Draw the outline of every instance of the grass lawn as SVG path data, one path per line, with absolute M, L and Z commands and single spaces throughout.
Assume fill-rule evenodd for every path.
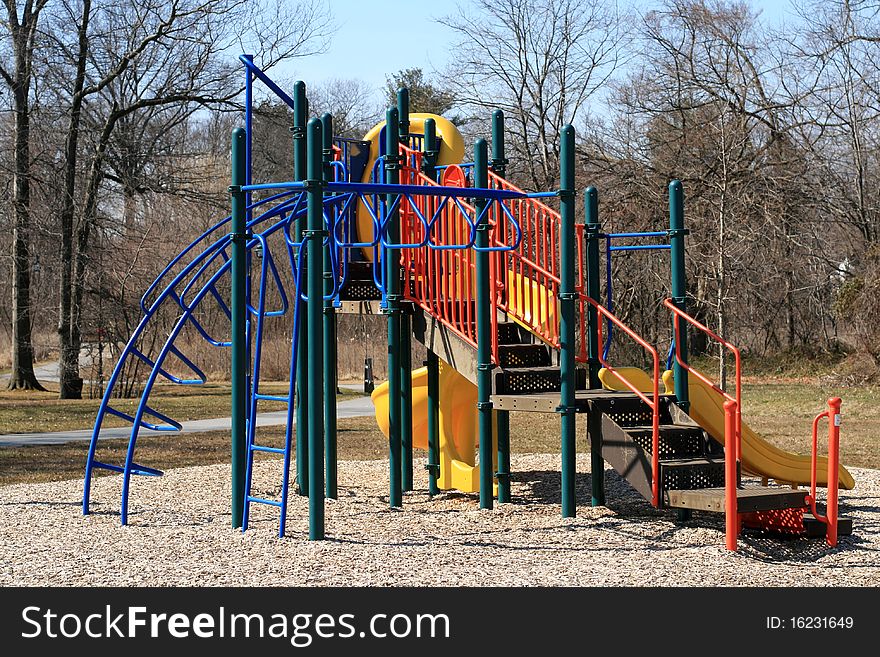
M 843 423 L 841 437 L 841 459 L 845 465 L 880 469 L 880 388 L 825 389 L 813 383 L 775 381 L 766 383 L 750 383 L 743 385 L 744 421 L 766 438 L 783 448 L 794 452 L 809 453 L 811 420 L 822 409 L 828 397 L 838 394 L 843 398 Z M 60 445 L 11 448 L 0 448 L 0 485 L 76 478 L 82 475 L 88 445 L 84 441 Z M 229 461 L 229 433 L 213 432 L 140 438 L 138 444 L 138 463 L 163 469 Z M 65 402 L 50 400 L 15 403 L 9 393 L 0 395 L 0 427 L 14 413 L 21 431 L 40 427 L 71 426 L 76 418 L 90 426 L 97 401 Z M 515 413 L 511 421 L 512 450 L 519 453 L 559 452 L 559 422 L 557 416 L 532 413 Z M 386 459 L 388 444 L 371 417 L 339 420 L 339 459 L 344 460 Z M 228 386 L 217 386 L 204 395 L 179 396 L 180 388 L 175 388 L 175 398 L 166 393 L 161 410 L 175 404 L 184 419 L 225 415 L 228 407 Z M 99 459 L 118 464 L 123 457 L 126 440 L 103 441 Z M 279 445 L 284 435 L 283 427 L 260 428 L 260 442 Z M 578 450 L 587 450 L 585 422 L 579 421 Z M 55 417 L 69 413 L 69 408 L 76 408 L 78 416 L 64 418 Z M 822 446 L 826 435 L 822 433 L 819 440 Z
M 24 391 L 11 391 L 3 389 L 0 393 L 0 434 L 61 431 L 93 428 L 100 399 L 62 400 L 57 398 L 57 390 L 44 392 Z M 179 421 L 226 417 L 230 416 L 230 383 L 208 383 L 202 385 L 184 386 L 165 384 L 156 385 L 150 399 L 151 407 Z M 110 406 L 133 415 L 140 399 L 114 399 Z M 261 383 L 261 392 L 268 394 L 285 394 L 288 388 L 288 383 Z M 283 410 L 286 404 L 272 401 L 260 401 L 259 411 Z M 120 418 L 107 416 L 104 427 L 122 427 L 131 425 Z M 342 389 L 339 397 L 356 397 L 362 394 L 351 390 Z

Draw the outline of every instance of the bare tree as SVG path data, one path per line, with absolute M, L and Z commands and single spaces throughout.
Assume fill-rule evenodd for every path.
M 0 76 L 10 90 L 15 118 L 14 133 L 14 175 L 12 199 L 14 218 L 13 241 L 12 370 L 8 385 L 9 389 L 43 389 L 34 373 L 31 328 L 30 270 L 31 186 L 30 117 L 34 52 L 39 21 L 48 0 L 26 0 L 20 8 L 17 0 L 4 0 L 7 15 L 4 21 L 3 50 L 12 53 L 12 70 L 0 64 Z
M 84 280 L 89 261 L 89 238 L 97 217 L 100 193 L 106 180 L 117 184 L 122 191 L 125 219 L 130 220 L 136 192 L 143 190 L 158 144 L 201 107 L 231 107 L 242 90 L 242 76 L 231 55 L 248 44 L 258 44 L 257 59 L 264 69 L 284 60 L 320 51 L 325 44 L 328 15 L 322 4 L 312 0 L 293 3 L 278 2 L 261 7 L 262 12 L 253 12 L 245 0 L 185 0 L 107 1 L 93 7 L 91 0 L 64 3 L 57 20 L 68 22 L 78 16 L 77 42 L 68 44 L 61 29 L 46 34 L 59 53 L 53 70 L 58 82 L 74 70 L 72 93 L 65 95 L 65 85 L 56 85 L 60 96 L 71 108 L 64 155 L 65 183 L 61 213 L 62 272 L 59 284 L 59 336 L 61 347 L 61 397 L 79 397 L 82 384 L 78 370 Z M 80 177 L 80 135 L 84 120 L 89 133 L 84 177 Z
M 455 62 L 445 76 L 445 85 L 454 95 L 459 105 L 473 115 L 487 115 L 495 107 L 506 112 L 509 147 L 516 159 L 512 164 L 512 172 L 520 167 L 529 185 L 537 189 L 549 189 L 558 175 L 559 134 L 563 125 L 576 120 L 587 108 L 587 104 L 604 86 L 616 69 L 625 35 L 622 17 L 615 4 L 596 0 L 476 0 L 470 8 L 459 7 L 457 14 L 443 18 L 440 22 L 453 30 L 459 38 L 455 46 Z

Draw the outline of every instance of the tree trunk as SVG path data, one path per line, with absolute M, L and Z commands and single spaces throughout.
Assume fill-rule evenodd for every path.
M 83 92 L 88 44 L 87 34 L 90 15 L 91 0 L 84 0 L 81 23 L 78 28 L 78 46 L 76 75 L 74 82 L 69 124 L 65 144 L 65 177 L 62 209 L 60 213 L 61 233 L 61 270 L 59 286 L 59 322 L 58 327 L 60 354 L 59 374 L 60 378 L 59 396 L 63 399 L 81 399 L 83 382 L 79 374 L 79 362 L 80 344 L 78 326 L 74 327 L 72 278 L 73 270 L 73 228 L 75 208 L 75 191 L 79 133 L 83 99 Z
M 14 83 L 12 87 L 15 114 L 13 206 L 14 210 L 13 251 L 13 293 L 12 316 L 13 331 L 12 354 L 12 370 L 8 385 L 8 389 L 28 389 L 45 390 L 36 378 L 33 367 L 33 351 L 31 330 L 30 299 L 30 125 L 29 107 L 30 63 L 27 35 L 19 28 L 13 35 L 15 58 Z

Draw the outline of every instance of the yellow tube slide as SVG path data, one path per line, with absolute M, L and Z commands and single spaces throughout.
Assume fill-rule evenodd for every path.
M 774 446 L 754 431 L 743 421 L 742 426 L 742 464 L 744 471 L 786 484 L 809 485 L 811 480 L 811 456 L 794 454 Z M 695 377 L 689 377 L 690 417 L 717 441 L 723 444 L 725 417 L 723 406 L 725 399 L 721 394 Z M 651 391 L 651 380 L 647 373 L 637 368 L 617 368 L 624 377 L 644 392 Z M 606 389 L 627 390 L 618 378 L 603 368 L 600 372 L 600 379 Z M 839 470 L 839 487 L 849 490 L 855 486 L 855 480 L 842 464 Z M 819 457 L 817 464 L 817 484 L 827 486 L 827 458 Z M 666 394 L 674 394 L 673 372 L 667 369 L 662 376 Z M 805 429 L 810 429 L 808 424 Z
M 435 123 L 437 136 L 440 140 L 440 148 L 437 159 L 437 165 L 459 164 L 464 156 L 465 148 L 463 138 L 455 126 L 447 119 L 438 115 L 427 113 L 411 113 L 409 117 L 410 129 L 413 134 L 423 134 L 425 120 L 429 118 L 434 119 Z M 364 141 L 370 142 L 369 157 L 363 175 L 362 182 L 369 183 L 378 154 L 382 151 L 384 145 L 380 143 L 385 120 L 375 125 L 364 137 Z M 374 238 L 373 220 L 368 210 L 361 201 L 358 206 L 356 226 L 359 240 L 366 243 Z M 373 257 L 373 248 L 362 248 L 361 250 L 366 260 L 372 263 Z
M 441 359 L 439 370 L 440 413 L 439 418 L 440 475 L 437 486 L 443 490 L 454 489 L 469 493 L 480 492 L 480 467 L 474 463 L 478 445 L 477 387 Z M 412 371 L 412 413 L 413 447 L 427 450 L 428 424 L 427 367 Z M 387 436 L 389 432 L 389 387 L 386 381 L 375 388 L 372 394 L 377 423 L 381 431 Z M 497 437 L 493 430 L 493 460 L 496 452 Z

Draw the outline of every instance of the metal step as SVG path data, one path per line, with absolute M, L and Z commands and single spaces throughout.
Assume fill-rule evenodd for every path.
M 825 523 L 819 520 L 810 513 L 805 513 L 803 519 L 804 528 L 806 531 L 806 536 L 810 538 L 821 538 L 826 536 L 828 527 Z M 838 517 L 838 536 L 847 535 L 847 536 L 852 534 L 853 525 L 852 518 L 846 517 Z
M 737 513 L 746 513 L 791 508 L 804 508 L 806 504 L 806 497 L 809 491 L 802 489 L 797 490 L 784 488 L 758 487 L 737 489 Z M 725 511 L 725 489 L 721 487 L 693 490 L 667 490 L 662 493 L 664 505 L 673 508 L 682 508 L 722 513 Z
M 504 394 L 547 392 L 559 391 L 561 386 L 561 373 L 558 367 L 548 367 L 512 368 L 498 369 L 493 376 L 493 394 L 499 395 Z M 587 379 L 586 370 L 578 369 L 575 376 L 576 380 L 576 388 L 585 388 Z
M 723 488 L 725 481 L 725 459 L 692 458 L 687 459 L 660 461 L 660 485 L 661 491 L 674 490 L 694 490 L 719 487 Z
M 348 276 L 340 291 L 339 299 L 343 301 L 354 301 L 381 300 L 381 294 L 379 290 L 375 285 L 373 278 L 373 267 L 372 263 L 360 261 L 350 261 L 348 264 Z
M 664 460 L 699 458 L 709 458 L 718 454 L 710 452 L 709 441 L 702 428 L 670 424 L 662 424 L 659 428 L 659 459 Z M 632 436 L 634 441 L 648 452 L 652 454 L 652 445 L 653 431 L 651 426 L 627 426 L 624 430 Z
M 499 344 L 498 351 L 500 366 L 503 368 L 516 367 L 534 367 L 551 366 L 551 361 L 550 352 L 546 346 L 541 344 Z

